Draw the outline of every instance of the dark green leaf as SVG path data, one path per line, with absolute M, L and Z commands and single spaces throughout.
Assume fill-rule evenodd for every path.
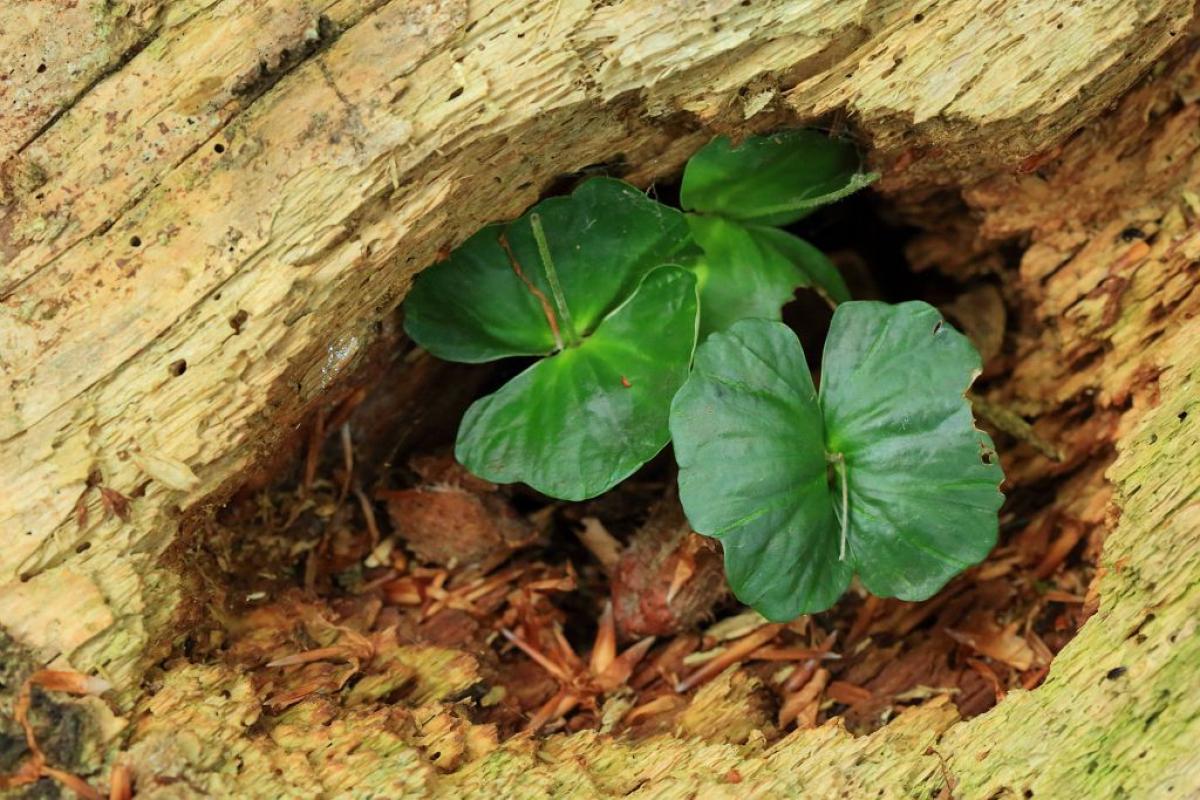
M 874 594 L 918 601 L 931 595 L 956 573 L 981 560 L 995 543 L 1002 476 L 990 438 L 976 429 L 964 394 L 980 365 L 975 349 L 926 303 L 849 302 L 838 306 L 825 347 L 821 391 L 817 399 L 798 339 L 784 324 L 763 320 L 742 320 L 698 347 L 695 370 L 673 401 L 670 423 L 679 462 L 680 499 L 696 530 L 722 539 L 730 582 L 737 596 L 774 620 L 826 609 L 846 587 L 854 571 Z M 841 560 L 843 485 L 847 487 L 846 559 Z
M 567 500 L 587 499 L 608 490 L 660 451 L 669 438 L 667 421 L 671 398 L 686 378 L 696 339 L 698 304 L 694 275 L 679 266 L 663 266 L 648 273 L 633 295 L 613 312 L 582 343 L 536 363 L 493 394 L 478 400 L 467 412 L 459 429 L 456 458 L 478 476 L 501 483 L 521 481 L 548 495 Z
M 499 242 L 506 226 L 494 225 L 482 229 L 457 249 L 448 260 L 427 269 L 417 277 L 404 303 L 405 330 L 412 339 L 440 358 L 452 361 L 478 363 L 515 355 L 547 355 L 555 350 L 555 341 L 539 300 L 514 273 Z
M 839 542 L 827 475 L 821 415 L 802 349 L 794 333 L 781 323 L 749 319 L 734 323 L 726 332 L 713 334 L 697 349 L 694 370 L 671 404 L 671 430 L 679 471 L 680 500 L 694 529 L 722 540 L 728 579 L 736 596 L 773 620 L 788 620 L 806 612 L 827 609 L 847 587 L 852 573 L 851 565 L 838 559 Z
M 827 451 L 845 455 L 849 487 L 849 555 L 868 590 L 878 595 L 918 601 L 932 595 L 952 576 L 983 559 L 996 542 L 1003 475 L 990 437 L 975 428 L 970 405 L 963 395 L 981 368 L 977 350 L 927 303 L 911 302 L 895 305 L 873 302 L 850 302 L 837 307 L 824 350 L 820 398 L 825 420 Z
M 838 270 L 825 255 L 808 243 L 784 231 L 769 227 L 741 223 L 720 217 L 689 214 L 688 221 L 694 237 L 704 253 L 693 268 L 699 277 L 701 297 L 701 339 L 713 331 L 726 329 L 736 321 L 747 318 L 779 319 L 781 307 L 792 298 L 795 288 L 802 286 L 815 288 L 835 303 L 849 300 L 849 292 Z
M 446 262 L 434 265 L 418 276 L 405 304 L 407 334 L 433 354 L 452 361 L 479 362 L 517 355 L 549 355 L 557 346 L 543 303 L 519 276 L 499 240 L 504 233 L 525 279 L 538 290 L 561 328 L 567 325 L 553 309 L 553 295 L 531 228 L 531 215 L 539 216 L 575 330 L 582 337 L 591 332 L 605 315 L 629 296 L 649 270 L 670 260 L 691 242 L 683 214 L 651 200 L 632 186 L 613 179 L 597 178 L 584 183 L 570 196 L 545 200 L 513 223 L 485 228 L 457 249 Z
M 862 172 L 859 157 L 853 145 L 810 130 L 792 130 L 765 136 L 750 137 L 735 148 L 726 137 L 718 137 L 694 155 L 686 166 L 681 189 L 681 203 L 684 209 L 765 225 L 785 225 L 796 221 L 822 205 L 829 204 L 862 188 L 878 178 L 876 174 Z

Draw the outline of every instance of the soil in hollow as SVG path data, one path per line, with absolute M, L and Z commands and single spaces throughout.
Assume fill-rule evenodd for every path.
M 214 619 L 192 635 L 185 657 L 191 662 L 224 661 L 250 672 L 266 713 L 264 723 L 318 697 L 342 709 L 365 703 L 414 707 L 434 699 L 467 725 L 485 726 L 496 741 L 529 729 L 539 734 L 590 729 L 635 736 L 682 728 L 707 686 L 736 698 L 743 725 L 771 739 L 839 717 L 853 733 L 871 732 L 908 707 L 952 701 L 964 717 L 985 712 L 1013 688 L 1033 689 L 1046 677 L 1051 662 L 1098 605 L 1091 587 L 1105 532 L 1109 490 L 1102 474 L 1113 456 L 1107 446 L 1062 448 L 1038 435 L 1019 412 L 996 402 L 981 425 L 993 435 L 1008 477 L 999 544 L 985 562 L 965 572 L 927 602 L 911 603 L 872 597 L 855 585 L 832 610 L 783 625 L 768 624 L 725 591 L 717 544 L 688 530 L 674 494 L 673 461 L 668 451 L 613 491 L 586 503 L 561 503 L 518 486 L 498 487 L 468 475 L 449 456 L 456 422 L 468 402 L 504 381 L 514 368 L 442 365 L 396 336 L 393 351 L 358 387 L 332 398 L 314 415 L 305 451 L 264 488 L 246 488 L 214 518 L 203 544 L 215 565 Z M 975 340 L 985 359 L 980 395 L 1001 397 L 1014 354 L 1012 338 L 1024 323 L 1018 298 L 1006 289 L 1005 274 L 1016 267 L 1001 251 L 985 254 L 991 271 L 963 280 L 911 268 L 929 263 L 936 239 L 887 220 L 891 213 L 866 195 L 817 215 L 797 230 L 838 260 L 857 298 L 928 299 Z M 803 293 L 784 313 L 814 360 L 830 316 L 822 303 Z M 447 692 L 431 694 L 425 668 L 432 653 L 467 676 Z M 1091 413 L 1084 402 L 1069 422 L 1085 426 Z

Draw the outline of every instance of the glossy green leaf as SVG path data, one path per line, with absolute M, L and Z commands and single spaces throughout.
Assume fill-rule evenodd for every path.
M 813 287 L 835 303 L 849 300 L 849 292 L 835 265 L 815 247 L 787 232 L 770 227 L 741 223 L 720 217 L 689 214 L 688 221 L 695 239 L 704 252 L 693 268 L 700 281 L 701 303 L 701 339 L 711 332 L 725 329 L 740 319 L 752 318 L 779 319 L 781 307 L 791 299 L 796 287 Z
M 749 137 L 735 148 L 727 137 L 716 138 L 694 155 L 686 166 L 681 188 L 681 203 L 684 209 L 764 225 L 786 225 L 798 220 L 819 207 L 833 202 L 868 185 L 877 178 L 877 174 L 864 172 L 856 149 L 851 143 L 809 130 L 792 130 L 765 136 Z
M 918 601 L 932 595 L 957 573 L 983 559 L 995 544 L 998 528 L 997 513 L 1004 499 L 998 488 L 1004 477 L 989 436 L 975 428 L 970 404 L 963 396 L 980 369 L 979 354 L 966 338 L 944 321 L 936 309 L 923 302 L 902 303 L 854 302 L 838 306 L 824 348 L 820 398 L 825 420 L 827 451 L 844 453 L 849 487 L 849 554 L 866 588 L 878 595 Z
M 691 243 L 687 223 L 680 212 L 653 201 L 629 184 L 606 178 L 587 180 L 570 196 L 547 199 L 514 222 L 485 228 L 457 249 L 448 260 L 430 267 L 418 276 L 404 304 L 406 333 L 440 359 L 473 363 L 520 355 L 546 355 L 556 350 L 556 340 L 546 313 L 548 308 L 566 341 L 570 340 L 564 320 L 554 307 L 554 294 L 530 224 L 535 214 L 541 223 L 574 330 L 582 337 L 592 332 L 604 316 L 627 298 L 651 269 L 669 261 Z M 510 246 L 521 276 L 501 243 L 502 234 Z
M 742 320 L 697 348 L 696 369 L 672 402 L 671 427 L 680 468 L 680 498 L 695 530 L 722 539 L 730 584 L 739 598 L 776 620 L 829 608 L 856 572 L 872 593 L 915 601 L 930 596 L 957 572 L 981 560 L 995 543 L 1002 476 L 990 438 L 976 429 L 964 393 L 980 367 L 974 348 L 925 303 L 848 302 L 838 306 L 826 344 L 820 394 L 815 396 L 800 343 L 784 324 L 765 320 Z M 846 550 L 842 559 L 843 518 Z
M 548 495 L 567 500 L 581 500 L 598 495 L 617 484 L 660 451 L 669 439 L 668 422 L 669 402 L 687 376 L 697 334 L 698 300 L 694 275 L 679 266 L 663 266 L 650 272 L 629 299 L 604 319 L 582 343 L 535 363 L 493 394 L 476 401 L 464 416 L 458 435 L 456 458 L 476 475 L 501 483 L 521 481 Z
M 697 350 L 693 372 L 672 403 L 670 425 L 679 472 L 680 499 L 694 529 L 722 540 L 728 581 L 736 596 L 772 620 L 789 620 L 802 613 L 828 608 L 848 586 L 852 571 L 850 563 L 839 561 L 835 518 L 828 485 L 821 414 L 800 343 L 793 332 L 781 323 L 759 320 L 741 320 L 724 332 L 712 334 Z

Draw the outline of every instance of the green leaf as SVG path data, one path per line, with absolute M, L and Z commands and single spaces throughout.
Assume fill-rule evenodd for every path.
M 493 225 L 479 231 L 456 250 L 447 261 L 434 265 L 418 275 L 404 303 L 405 330 L 412 339 L 440 358 L 451 361 L 478 363 L 515 355 L 545 355 L 554 351 L 556 344 L 539 300 L 514 273 L 499 242 L 507 226 Z
M 568 500 L 582 500 L 607 491 L 660 451 L 667 444 L 670 400 L 686 378 L 697 335 L 698 300 L 694 275 L 679 266 L 664 266 L 650 272 L 629 299 L 606 317 L 582 343 L 535 363 L 495 393 L 476 401 L 466 413 L 459 431 L 455 457 L 475 474 L 496 482 L 522 481 L 547 495 Z
M 990 437 L 975 428 L 970 405 L 963 395 L 980 371 L 980 356 L 968 340 L 944 321 L 936 309 L 921 301 L 898 304 L 853 302 L 838 306 L 825 344 L 820 399 L 825 419 L 827 451 L 844 453 L 849 487 L 849 554 L 865 586 L 873 593 L 912 601 L 929 597 L 961 570 L 982 560 L 996 543 L 1003 474 Z
M 849 291 L 835 265 L 819 250 L 798 237 L 774 228 L 737 222 L 719 217 L 688 214 L 687 219 L 694 237 L 704 254 L 693 267 L 699 277 L 701 297 L 701 339 L 711 332 L 725 329 L 740 319 L 752 318 L 779 319 L 781 307 L 791 299 L 796 287 L 813 287 L 835 303 L 850 300 Z
M 547 355 L 558 348 L 546 311 L 553 315 L 565 341 L 570 341 L 566 323 L 555 307 L 553 290 L 530 223 L 535 214 L 540 220 L 575 332 L 582 337 L 591 333 L 603 318 L 631 294 L 648 271 L 670 260 L 691 243 L 684 215 L 652 200 L 627 183 L 607 178 L 587 180 L 571 196 L 547 199 L 512 223 L 487 227 L 469 239 L 444 262 L 429 268 L 418 276 L 405 302 L 405 330 L 415 341 L 442 359 L 474 363 L 521 355 Z M 518 275 L 500 240 L 504 236 L 527 283 Z
M 736 595 L 771 619 L 782 620 L 830 607 L 856 571 L 872 593 L 915 601 L 933 595 L 951 576 L 983 558 L 995 543 L 1002 476 L 990 438 L 976 429 L 964 393 L 979 368 L 979 357 L 967 340 L 925 303 L 847 302 L 837 307 L 824 353 L 821 393 L 816 396 L 798 338 L 780 322 L 744 319 L 697 348 L 695 370 L 673 401 L 670 422 L 679 466 L 680 499 L 695 530 L 722 539 L 730 583 Z M 840 558 L 845 518 L 845 559 Z M 843 486 L 849 515 L 842 515 Z
M 868 185 L 879 176 L 874 173 L 864 173 L 855 147 L 848 142 L 831 138 L 812 130 L 792 130 L 765 136 L 750 137 L 735 148 L 725 136 L 716 138 L 693 156 L 686 166 L 681 188 L 681 205 L 685 209 L 763 225 L 785 225 L 797 221 L 818 207 L 831 203 Z
M 711 335 L 697 350 L 693 372 L 672 403 L 670 425 L 679 472 L 680 499 L 694 529 L 722 540 L 728 581 L 736 596 L 772 620 L 788 620 L 807 612 L 828 608 L 843 593 L 852 575 L 851 565 L 838 560 L 838 537 L 826 474 L 823 425 L 815 391 L 798 338 L 784 324 L 762 320 L 741 320 L 724 332 Z

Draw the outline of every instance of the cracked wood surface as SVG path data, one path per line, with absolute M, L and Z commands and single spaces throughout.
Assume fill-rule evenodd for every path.
M 947 734 L 939 748 L 970 797 L 1027 784 L 1089 788 L 1117 776 L 1149 787 L 1182 773 L 1196 789 L 1196 765 L 1171 747 L 1139 760 L 1135 749 L 1145 718 L 1180 731 L 1198 712 L 1169 688 L 1196 654 L 1186 627 L 1198 600 L 1176 574 L 1194 563 L 1195 495 L 1178 477 L 1200 471 L 1170 403 L 1188 405 L 1198 332 L 1189 319 L 1196 247 L 1178 231 L 1136 258 L 1114 253 L 1106 235 L 1147 219 L 1164 228 L 1181 186 L 1195 186 L 1194 90 L 1133 95 L 1122 119 L 1172 126 L 1141 147 L 1143 173 L 1131 171 L 1111 145 L 1129 131 L 1097 126 L 1065 147 L 1057 185 L 1034 170 L 1129 89 L 1168 48 L 1187 36 L 1192 2 L 1103 0 L 1072 6 L 1032 0 L 982 7 L 976 2 L 771 1 L 484 2 L 149 0 L 96 3 L 27 2 L 0 8 L 0 430 L 0 623 L 36 657 L 107 675 L 132 703 L 143 667 L 178 633 L 171 622 L 186 603 L 184 568 L 161 556 L 180 536 L 180 522 L 221 498 L 253 464 L 287 442 L 307 410 L 356 367 L 415 271 L 489 220 L 516 215 L 558 175 L 620 156 L 640 184 L 672 171 L 716 130 L 736 132 L 847 114 L 884 174 L 883 190 L 912 197 L 938 186 L 968 186 L 965 197 L 983 218 L 980 239 L 1029 238 L 1021 275 L 1045 327 L 1014 374 L 1030 404 L 1053 407 L 1041 369 L 1138 412 L 1120 417 L 1122 522 L 1112 539 L 1101 614 L 1057 662 L 1048 685 L 965 725 L 932 708 L 918 722 Z M 889 792 L 900 796 L 941 780 L 926 737 L 898 724 L 862 741 L 826 730 L 792 738 L 760 757 L 766 787 L 827 777 L 834 785 L 864 789 L 887 763 Z M 559 780 L 509 747 L 450 781 Z M 93 491 L 86 524 L 77 524 L 76 503 L 97 471 L 106 485 L 133 497 L 131 523 L 105 518 Z M 1119 702 L 1107 697 L 1099 653 L 1128 654 L 1146 674 Z M 1044 713 L 1061 715 L 1063 731 L 1091 731 L 1037 763 L 1022 752 L 1046 736 Z M 625 743 L 605 751 L 622 787 L 649 753 Z M 1134 390 L 1145 365 L 1163 374 L 1159 407 Z M 693 776 L 681 751 L 674 785 L 712 787 L 719 775 Z M 1073 198 L 1085 177 L 1098 170 L 1113 178 L 1085 202 Z M 1065 774 L 1077 758 L 1100 752 L 1092 777 Z M 1151 607 L 1167 608 L 1129 640 L 1120 638 Z M 587 737 L 546 745 L 568 754 Z M 977 763 L 983 739 L 999 744 Z

